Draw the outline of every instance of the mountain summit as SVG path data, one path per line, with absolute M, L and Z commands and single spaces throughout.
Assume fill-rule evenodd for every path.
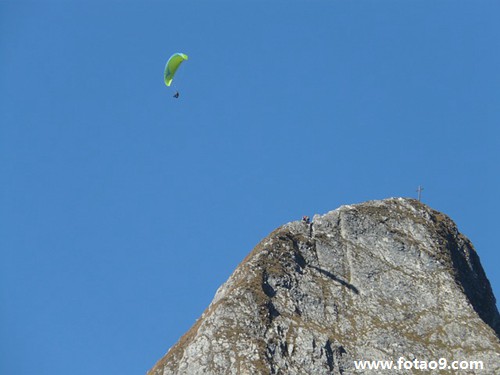
M 304 221 L 291 222 L 277 229 L 259 243 L 218 290 L 212 302 L 193 326 L 147 374 L 151 375 L 268 374 L 293 375 L 316 374 L 377 374 L 385 371 L 369 370 L 367 366 L 380 366 L 379 360 L 392 367 L 391 374 L 420 374 L 427 368 L 429 373 L 500 374 L 500 318 L 493 293 L 471 242 L 459 232 L 450 218 L 413 199 L 392 198 L 383 200 L 343 206 L 324 215 L 315 215 L 311 223 Z

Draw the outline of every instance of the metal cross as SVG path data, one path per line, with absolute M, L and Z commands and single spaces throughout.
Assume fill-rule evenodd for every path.
M 418 201 L 421 201 L 421 193 L 424 189 L 423 187 L 419 185 L 416 191 L 418 192 Z

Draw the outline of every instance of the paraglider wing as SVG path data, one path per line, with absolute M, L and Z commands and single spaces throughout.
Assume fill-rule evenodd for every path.
M 178 68 L 183 61 L 188 59 L 188 55 L 181 53 L 176 53 L 170 57 L 166 64 L 164 74 L 164 81 L 166 85 L 166 86 L 170 86 L 174 77 L 175 74 Z

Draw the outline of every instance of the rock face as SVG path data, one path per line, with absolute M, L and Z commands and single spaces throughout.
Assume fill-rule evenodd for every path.
M 414 200 L 398 198 L 341 207 L 324 215 L 314 215 L 313 223 L 293 222 L 280 227 L 259 243 L 217 292 L 212 302 L 195 324 L 147 374 L 151 375 L 264 374 L 401 374 L 424 373 L 420 369 L 431 368 L 426 373 L 500 374 L 500 319 L 492 291 L 473 246 L 448 217 Z M 393 371 L 358 369 L 354 361 L 373 361 L 393 361 Z M 439 371 L 440 366 L 460 366 L 461 370 Z M 483 369 L 474 371 L 481 360 Z

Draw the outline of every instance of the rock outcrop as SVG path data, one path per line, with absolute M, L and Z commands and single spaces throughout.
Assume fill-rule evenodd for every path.
M 393 370 L 385 373 L 398 374 L 425 373 L 416 368 L 436 368 L 426 373 L 500 374 L 500 319 L 491 288 L 471 242 L 459 232 L 451 219 L 415 200 L 396 198 L 341 207 L 324 215 L 315 215 L 312 223 L 293 222 L 280 227 L 259 243 L 218 290 L 212 302 L 195 324 L 147 374 L 151 375 L 266 374 L 298 375 L 309 374 L 377 374 L 385 371 L 356 368 L 356 361 L 393 361 Z M 473 368 L 482 365 L 482 371 Z

